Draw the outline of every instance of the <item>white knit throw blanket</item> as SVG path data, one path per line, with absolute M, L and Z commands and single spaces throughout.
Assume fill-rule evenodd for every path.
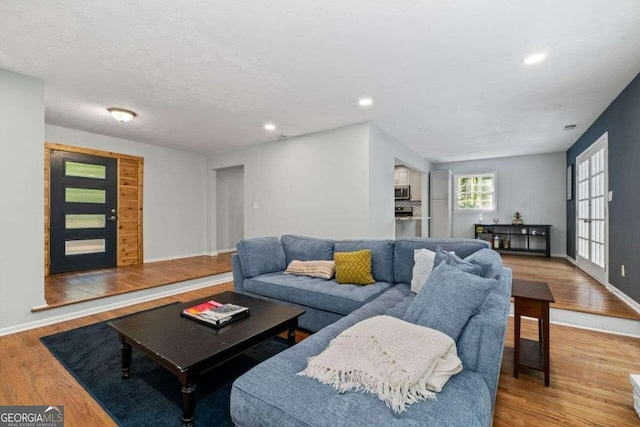
M 435 392 L 440 392 L 449 378 L 462 370 L 462 365 L 458 356 L 455 342 L 444 333 L 388 316 L 377 316 L 362 321 L 347 329 L 337 336 L 319 356 L 308 358 L 308 367 L 298 374 L 313 378 L 332 386 L 341 393 L 352 390 L 376 393 L 396 414 L 406 410 L 406 406 L 425 399 L 435 399 Z

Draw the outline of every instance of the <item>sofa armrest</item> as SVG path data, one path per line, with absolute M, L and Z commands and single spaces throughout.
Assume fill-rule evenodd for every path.
M 237 253 L 232 255 L 232 267 L 234 288 L 235 292 L 241 293 L 245 293 L 244 286 L 244 277 L 241 264 L 240 259 Z
M 476 371 L 482 374 L 487 384 L 492 395 L 494 409 L 502 359 L 506 337 L 508 320 L 510 309 L 510 302 L 512 278 L 512 273 L 511 269 L 503 267 L 499 276 L 498 287 L 495 292 L 490 293 L 485 304 L 488 304 L 488 311 L 486 314 L 482 336 L 479 344 Z

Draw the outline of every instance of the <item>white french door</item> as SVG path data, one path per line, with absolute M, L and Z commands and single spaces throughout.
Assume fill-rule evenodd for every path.
M 579 267 L 604 284 L 608 283 L 608 271 L 607 267 L 608 257 L 608 165 L 607 157 L 608 134 L 606 133 L 577 158 L 576 183 L 577 194 L 576 209 L 576 262 Z

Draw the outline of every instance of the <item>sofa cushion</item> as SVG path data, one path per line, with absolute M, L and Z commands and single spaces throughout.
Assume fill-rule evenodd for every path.
M 462 259 L 452 252 L 446 252 L 439 247 L 436 250 L 434 265 L 436 267 L 442 263 L 444 263 L 448 265 L 464 272 L 476 275 L 480 275 L 482 268 L 480 265 L 470 263 Z
M 305 276 L 285 275 L 281 273 L 270 273 L 244 280 L 245 290 L 251 293 L 303 305 L 344 315 L 348 314 L 379 295 L 391 287 L 391 283 L 383 282 L 376 282 L 370 285 L 364 286 L 345 284 L 339 284 L 334 280 L 327 280 Z
M 364 319 L 378 315 L 401 317 L 414 297 L 407 285 L 397 285 L 366 305 L 344 318 L 326 327 L 298 344 L 255 367 L 235 381 L 232 388 L 230 408 L 232 419 L 237 425 L 246 426 L 260 425 L 269 426 L 327 426 L 346 425 L 360 427 L 375 425 L 395 427 L 410 426 L 491 426 L 492 395 L 481 375 L 466 369 L 448 381 L 436 400 L 421 401 L 408 408 L 406 412 L 396 415 L 373 394 L 357 392 L 338 393 L 330 386 L 296 374 L 306 367 L 308 357 L 316 356 L 324 350 L 332 339 L 345 329 Z
M 261 238 L 243 239 L 236 245 L 245 278 L 250 278 L 261 274 L 285 270 L 287 265 L 285 253 L 278 237 L 265 237 Z
M 352 252 L 335 252 L 334 256 L 336 271 L 335 278 L 337 283 L 344 284 L 368 285 L 376 282 L 371 275 L 371 250 L 361 250 Z
M 394 280 L 397 283 L 410 283 L 411 279 L 414 262 L 414 250 L 417 249 L 425 248 L 435 252 L 437 247 L 441 247 L 444 251 L 454 251 L 460 257 L 464 258 L 481 249 L 489 247 L 489 243 L 485 241 L 473 239 L 464 239 L 460 238 L 450 239 L 412 238 L 404 238 L 395 240 L 394 249 L 394 266 L 393 264 Z
M 491 249 L 482 249 L 465 258 L 465 261 L 480 266 L 481 268 L 480 276 L 487 278 L 496 278 L 500 272 L 502 265 L 502 260 L 498 252 Z
M 335 252 L 350 252 L 368 249 L 371 251 L 372 263 L 372 276 L 376 281 L 393 282 L 393 264 L 394 242 L 390 240 L 344 240 L 335 242 Z M 413 252 L 411 256 L 413 257 Z
M 438 330 L 450 336 L 453 340 L 457 340 L 469 319 L 478 312 L 480 306 L 487 298 L 489 291 L 497 285 L 497 280 L 484 278 L 462 271 L 443 262 L 435 267 L 423 287 L 409 307 L 403 319 L 407 321 Z
M 281 238 L 282 245 L 286 256 L 286 265 L 288 265 L 294 260 L 306 261 L 319 260 L 333 260 L 334 252 L 334 240 L 313 238 L 309 237 L 293 235 L 283 235 Z

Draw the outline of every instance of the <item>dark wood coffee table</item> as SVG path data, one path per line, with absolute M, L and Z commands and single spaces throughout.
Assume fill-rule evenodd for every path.
M 232 292 L 224 292 L 219 294 L 182 304 L 174 305 L 142 313 L 108 323 L 118 332 L 121 344 L 122 378 L 126 379 L 131 376 L 131 346 L 138 348 L 150 358 L 177 376 L 182 385 L 183 426 L 190 427 L 194 425 L 195 400 L 195 391 L 199 376 L 211 369 L 237 356 L 260 343 L 288 330 L 287 339 L 289 346 L 295 344 L 295 330 L 298 324 L 298 317 L 306 312 L 295 307 L 268 301 Z M 231 303 L 250 307 L 250 316 L 232 322 L 219 329 L 203 325 L 197 322 L 180 316 L 181 310 L 211 299 L 224 303 Z

